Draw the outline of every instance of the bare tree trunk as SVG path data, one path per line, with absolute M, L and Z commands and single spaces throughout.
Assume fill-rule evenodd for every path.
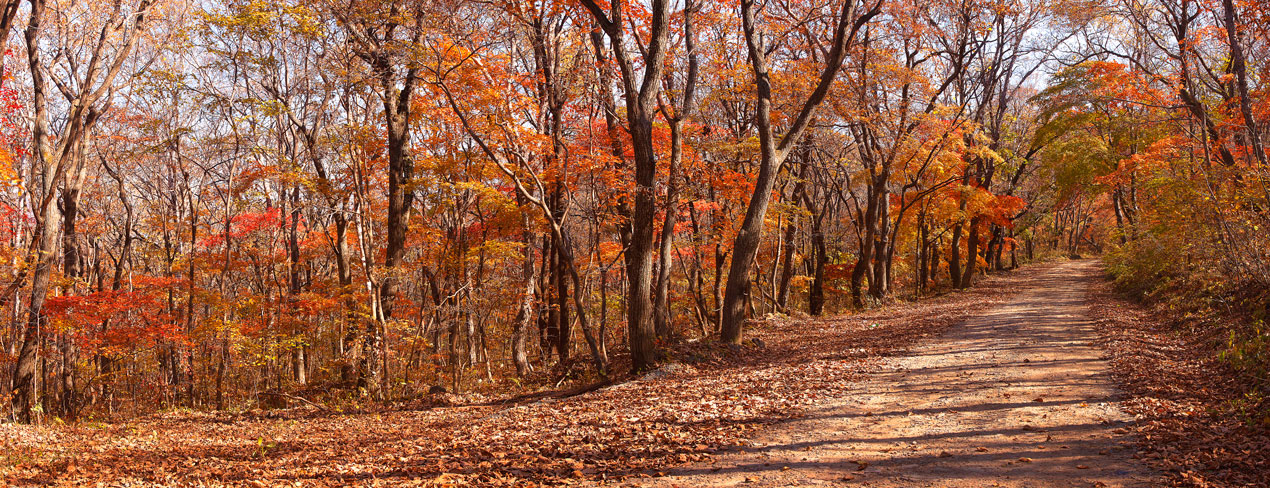
M 122 288 L 125 268 L 131 265 L 131 257 L 133 241 L 133 235 L 134 209 L 128 196 L 122 175 L 109 166 L 103 158 L 102 165 L 105 170 L 116 182 L 117 193 L 125 210 L 125 217 L 122 229 L 122 245 L 119 257 L 116 261 L 111 283 L 111 291 L 117 291 Z M 97 361 L 99 372 L 102 377 L 101 386 L 102 395 L 110 409 L 111 387 L 114 382 L 113 374 L 114 365 L 111 357 L 99 350 L 97 354 Z M 100 330 L 104 333 L 110 328 L 110 319 L 103 321 Z
M 760 146 L 760 161 L 754 189 L 733 245 L 733 255 L 729 270 L 722 311 L 723 319 L 721 338 L 724 342 L 739 343 L 742 338 L 745 315 L 745 302 L 750 293 L 751 280 L 748 269 L 757 255 L 763 231 L 763 223 L 779 171 L 790 151 L 801 138 L 819 104 L 825 99 L 858 29 L 871 18 L 880 12 L 880 2 L 867 12 L 855 15 L 855 0 L 844 0 L 838 13 L 831 48 L 827 54 L 817 85 L 805 101 L 783 137 L 778 142 L 771 123 L 772 88 L 769 73 L 767 43 L 757 19 L 758 10 L 753 0 L 741 0 L 742 21 L 748 56 L 756 85 L 756 125 L 758 129 Z
M 1253 114 L 1248 86 L 1246 60 L 1239 37 L 1239 25 L 1233 0 L 1222 0 L 1223 8 L 1223 17 L 1230 47 L 1231 69 L 1235 76 L 1235 83 L 1240 100 L 1240 111 L 1243 118 L 1249 145 L 1257 160 L 1263 168 L 1267 166 L 1267 157 L 1262 143 L 1257 121 Z
M 633 155 L 635 184 L 633 204 L 626 213 L 629 217 L 629 240 L 626 252 L 628 342 L 632 357 L 632 370 L 639 371 L 652 367 L 657 362 L 656 334 L 653 318 L 655 312 L 650 294 L 652 290 L 653 228 L 656 209 L 655 189 L 657 160 L 653 144 L 653 122 L 656 117 L 656 104 L 662 90 L 662 79 L 669 43 L 670 2 L 666 0 L 651 0 L 649 5 L 650 23 L 646 32 L 647 45 L 640 50 L 644 61 L 642 69 L 637 70 L 627 51 L 626 26 L 622 4 L 616 2 L 607 11 L 594 0 L 580 0 L 610 41 L 609 46 L 621 71 L 627 121 Z M 597 44 L 597 57 L 602 55 Z
M 962 281 L 960 249 L 960 245 L 964 231 L 964 221 L 959 220 L 954 226 L 949 253 L 947 259 L 949 266 L 950 284 L 954 289 L 958 289 L 962 288 Z M 965 207 L 964 199 L 959 206 L 963 211 Z
M 671 149 L 665 213 L 661 231 L 661 243 L 659 251 L 659 272 L 656 283 L 656 293 L 654 299 L 654 321 L 656 336 L 663 341 L 669 341 L 675 333 L 671 328 L 673 324 L 668 298 L 670 277 L 673 264 L 672 257 L 674 238 L 674 230 L 678 215 L 678 194 L 683 152 L 683 124 L 695 109 L 696 88 L 699 65 L 696 48 L 696 36 L 694 19 L 697 7 L 692 0 L 686 0 L 683 13 L 684 37 L 688 60 L 688 71 L 682 98 L 676 114 L 670 115 L 667 107 L 663 106 L 662 111 L 671 121 Z
M 522 261 L 522 295 L 517 316 L 514 323 L 511 338 L 511 352 L 514 365 L 519 376 L 523 376 L 532 370 L 526 350 L 526 336 L 534 317 L 535 275 L 533 247 L 533 236 L 529 227 L 530 221 L 526 210 L 521 216 L 523 249 L 524 255 Z M 518 194 L 518 202 L 522 207 L 528 204 L 525 198 Z
M 654 325 L 656 335 L 659 340 L 666 342 L 670 340 L 673 332 L 671 328 L 673 320 L 669 306 L 669 283 L 673 264 L 674 232 L 678 209 L 678 183 L 682 153 L 682 119 L 671 122 L 671 147 L 670 170 L 664 215 L 660 236 L 658 271 L 654 301 Z
M 414 161 L 411 151 L 411 121 L 413 117 L 413 97 L 420 69 L 411 50 L 421 44 L 423 34 L 424 3 L 417 3 L 406 6 L 393 2 L 386 7 L 394 14 L 385 17 L 353 18 L 337 15 L 344 26 L 354 51 L 370 68 L 378 84 L 378 94 L 382 104 L 386 133 L 386 149 L 388 164 L 388 187 L 384 271 L 377 290 L 369 290 L 376 294 L 372 320 L 367 320 L 363 342 L 361 378 L 373 396 L 382 397 L 381 360 L 385 355 L 380 337 L 393 316 L 395 299 L 399 291 L 399 279 L 397 270 L 404 260 L 406 236 L 414 195 L 412 190 Z
M 859 252 L 851 276 L 851 296 L 853 306 L 860 308 L 864 306 L 863 293 L 863 284 L 866 278 L 873 278 L 874 254 L 877 248 L 875 244 L 877 228 L 878 212 L 878 200 L 874 191 L 874 186 L 871 182 L 866 199 L 866 206 L 864 218 L 861 224 L 864 229 L 864 234 L 859 243 Z
M 876 300 L 884 298 L 889 292 L 890 248 L 889 244 L 890 232 L 890 214 L 889 191 L 887 187 L 890 171 L 883 171 L 875 184 L 873 195 L 876 201 L 876 217 L 873 224 L 876 228 L 873 256 L 873 274 L 870 280 L 870 296 Z
M 796 236 L 797 226 L 791 222 L 786 225 L 782 242 L 783 248 L 781 264 L 781 271 L 779 279 L 776 300 L 776 308 L 782 313 L 789 313 L 788 302 L 790 294 L 790 286 L 792 279 L 795 264 L 794 254 L 798 251 L 794 240 Z
M 566 277 L 573 264 L 566 261 L 566 254 L 562 243 L 558 243 L 554 248 L 555 253 L 554 257 L 553 280 L 555 284 L 554 306 L 556 339 L 554 346 L 557 352 L 559 362 L 563 364 L 568 362 L 571 354 L 572 332 L 572 323 L 570 319 L 569 292 L 569 281 L 566 281 Z M 580 291 L 575 287 L 573 294 L 577 295 Z M 557 219 L 563 219 L 563 214 L 557 214 Z M 585 313 L 581 310 L 577 310 L 578 314 Z M 572 250 L 568 250 L 570 255 Z
M 920 297 L 926 288 L 929 276 L 928 273 L 928 263 L 930 247 L 929 244 L 929 229 L 926 223 L 924 208 L 919 214 L 917 219 L 918 223 L 918 238 L 916 263 L 917 267 L 917 274 L 916 287 L 914 295 Z
M 967 253 L 966 264 L 959 285 L 960 288 L 967 288 L 972 286 L 977 267 L 979 236 L 979 224 L 982 222 L 980 217 L 976 216 L 971 218 L 967 232 Z
M 87 167 L 83 154 L 83 141 L 70 148 L 70 167 L 64 182 L 60 200 L 62 217 L 63 276 L 70 281 L 69 286 L 63 287 L 63 294 L 72 295 L 77 293 L 78 282 L 82 277 L 83 272 L 81 264 L 82 258 L 77 235 L 76 223 L 79 213 L 79 201 L 87 173 Z M 78 388 L 75 384 L 76 347 L 72 342 L 64 338 L 60 341 L 62 346 L 61 387 L 60 408 L 62 415 L 70 419 L 75 418 L 78 407 Z M 85 126 L 92 126 L 101 113 L 90 108 L 85 121 Z M 82 140 L 89 138 L 86 133 Z
M 824 289 L 825 281 L 825 269 L 827 258 L 827 248 L 823 233 L 818 222 L 813 227 L 812 233 L 813 263 L 812 280 L 809 285 L 808 308 L 808 314 L 818 317 L 824 313 L 825 299 Z

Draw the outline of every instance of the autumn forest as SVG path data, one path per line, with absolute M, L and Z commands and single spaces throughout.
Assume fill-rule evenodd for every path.
M 656 386 L 658 381 L 723 381 L 727 374 L 850 362 L 849 372 L 737 377 L 774 403 L 753 412 L 774 422 L 810 404 L 788 398 L 847 384 L 878 356 L 903 357 L 916 346 L 959 357 L 948 341 L 979 339 L 956 324 L 1030 324 L 1079 334 L 1103 349 L 1121 389 L 1140 396 L 1168 377 L 1143 337 L 1178 342 L 1177 361 L 1201 360 L 1205 369 L 1185 389 L 1223 396 L 1196 400 L 1264 455 L 1270 428 L 1270 160 L 1270 4 L 1257 0 L 102 0 L 0 0 L 0 313 L 0 380 L 10 427 L 5 452 L 23 451 L 17 432 L 58 435 L 173 417 L 303 415 L 320 425 L 404 412 L 466 412 L 543 400 L 621 403 L 677 388 L 696 400 L 722 386 Z M 651 452 L 609 462 L 589 446 L 530 471 L 487 448 L 461 470 L 443 463 L 420 471 L 428 481 L 488 485 L 622 479 L 712 459 L 719 445 L 752 438 L 736 412 L 624 435 Z M 1197 446 L 1156 469 L 1183 486 L 1244 486 L 1267 466 Z M 10 484 L 82 484 L 67 453 L 3 458 Z M 1142 442 L 1179 442 L 1212 425 L 1126 409 L 1138 418 Z M 254 478 L 338 484 L 335 475 L 229 475 L 131 473 L 134 480 L 177 486 L 199 475 L 234 485 Z M 254 432 L 243 436 L 247 462 L 307 450 Z M 1072 306 L 1089 324 L 1056 323 L 1057 306 Z M 853 460 L 847 479 L 887 468 Z M 793 380 L 822 374 L 835 380 L 803 390 Z M 779 486 L 791 481 L 743 472 L 744 481 Z M 372 478 L 419 475 L 396 466 Z M 140 457 L 111 450 L 115 465 Z M 685 477 L 684 487 L 723 483 Z M 1064 295 L 1091 286 L 1090 299 Z

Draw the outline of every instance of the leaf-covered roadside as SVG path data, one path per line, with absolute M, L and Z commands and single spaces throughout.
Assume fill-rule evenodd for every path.
M 755 327 L 756 341 L 737 349 L 710 343 L 678 349 L 672 353 L 687 366 L 568 398 L 504 405 L 489 403 L 417 411 L 399 410 L 339 415 L 296 409 L 265 415 L 171 413 L 120 424 L 79 424 L 66 427 L 0 425 L 4 458 L 0 473 L 9 485 L 200 486 L 309 486 L 394 485 L 530 486 L 617 481 L 650 475 L 674 465 L 709 460 L 717 450 L 741 444 L 755 428 L 798 415 L 802 407 L 842 394 L 879 357 L 900 352 L 921 338 L 936 334 L 971 314 L 1005 301 L 1038 267 L 987 280 L 971 290 L 913 304 L 899 304 L 858 315 L 826 320 L 786 319 L 769 321 Z
M 1133 397 L 1127 404 L 1131 412 L 1138 417 L 1139 456 L 1167 474 L 1174 486 L 1207 487 L 1264 486 L 1270 475 L 1270 427 L 1258 416 L 1239 411 L 1249 384 L 1218 359 L 1211 338 L 1187 334 L 1188 340 L 1151 308 L 1124 300 L 1113 291 L 1110 283 L 1099 283 L 1091 294 L 1091 309 L 1102 344 L 1110 355 L 1114 373 L 1122 386 Z

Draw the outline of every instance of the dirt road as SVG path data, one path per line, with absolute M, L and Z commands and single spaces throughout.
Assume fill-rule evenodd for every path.
M 987 487 L 1149 486 L 1154 475 L 1132 459 L 1132 440 L 1123 424 L 1130 419 L 1118 407 L 1118 394 L 1099 351 L 1088 344 L 1094 337 L 1085 302 L 1087 288 L 1099 271 L 1094 261 L 1074 261 L 1051 268 L 1010 302 L 979 315 L 901 356 L 886 360 L 877 372 L 858 384 L 853 392 L 798 419 L 771 428 L 750 447 L 724 454 L 713 463 L 690 466 L 641 484 L 645 486 L 776 486 L 831 485 L 886 487 Z

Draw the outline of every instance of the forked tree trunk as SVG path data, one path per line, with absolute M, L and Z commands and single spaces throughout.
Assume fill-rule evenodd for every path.
M 766 38 L 760 30 L 757 6 L 753 0 L 741 0 L 743 31 L 746 39 L 747 53 L 756 86 L 755 106 L 756 110 L 755 124 L 758 130 L 760 146 L 760 161 L 754 189 L 733 245 L 733 255 L 729 270 L 722 311 L 723 318 L 721 341 L 738 344 L 742 339 L 745 316 L 745 302 L 750 294 L 751 281 L 748 269 L 757 255 L 763 231 L 763 223 L 779 171 L 790 151 L 799 140 L 810 123 L 816 109 L 826 97 L 858 29 L 866 22 L 880 12 L 881 0 L 868 11 L 856 16 L 855 0 L 844 0 L 838 13 L 832 42 L 815 88 L 802 105 L 797 117 L 793 119 L 787 132 L 778 141 L 771 122 L 772 94 Z

